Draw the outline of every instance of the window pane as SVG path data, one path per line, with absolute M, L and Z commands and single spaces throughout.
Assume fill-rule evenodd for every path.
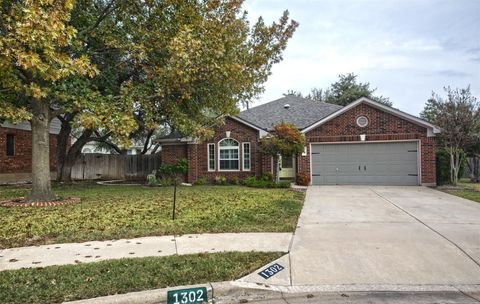
M 220 144 L 221 147 L 236 146 L 237 146 L 238 148 L 239 144 L 236 140 L 232 139 L 225 139 L 221 141 Z
M 12 134 L 7 134 L 6 139 L 6 155 L 9 156 L 14 156 L 15 151 L 14 146 L 14 135 Z
M 239 155 L 238 149 L 222 149 L 224 148 L 220 149 L 220 159 L 238 159 L 238 155 Z
M 240 169 L 239 168 L 239 161 L 237 160 L 230 160 L 230 168 L 236 170 Z
M 238 170 L 239 168 L 239 161 L 237 160 L 220 160 L 220 169 L 223 170 Z
M 243 166 L 244 170 L 250 170 L 250 144 L 248 143 L 244 143 L 243 146 Z
M 290 157 L 285 157 L 287 156 L 283 157 L 282 155 L 282 167 L 285 168 L 293 168 L 293 159 L 290 155 Z
M 215 148 L 214 144 L 209 144 L 208 147 L 208 170 L 215 170 Z

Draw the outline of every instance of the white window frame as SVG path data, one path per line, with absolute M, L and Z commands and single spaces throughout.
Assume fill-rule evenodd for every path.
M 215 171 L 215 143 L 209 143 L 207 146 L 207 165 L 208 171 L 212 172 Z M 210 149 L 211 146 L 213 146 L 213 168 L 210 167 L 211 160 Z
M 242 170 L 245 171 L 251 171 L 251 146 L 250 142 L 242 142 Z M 248 163 L 248 167 L 246 170 L 245 165 L 245 145 L 248 145 L 248 156 L 249 154 Z
M 364 128 L 368 126 L 369 125 L 369 121 L 368 117 L 364 115 L 361 115 L 356 118 L 356 122 L 357 126 L 362 127 L 360 128 Z M 361 119 L 365 119 L 365 124 L 361 124 L 360 121 Z
M 218 171 L 227 172 L 239 172 L 241 167 L 241 165 L 240 160 L 241 162 L 240 153 L 240 142 L 232 138 L 224 138 L 218 142 Z M 236 159 L 238 162 L 238 168 L 240 169 L 221 169 L 221 160 L 228 160 L 226 159 L 221 159 L 221 155 L 220 151 L 223 150 L 230 150 L 233 149 L 237 149 L 238 151 L 238 158 Z M 238 143 L 238 146 L 232 146 L 222 147 L 221 144 L 224 140 L 233 140 Z M 236 160 L 234 159 L 227 159 L 230 160 Z

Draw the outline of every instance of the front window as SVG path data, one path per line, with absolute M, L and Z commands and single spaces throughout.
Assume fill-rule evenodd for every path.
M 208 171 L 214 171 L 215 169 L 215 144 L 211 143 L 209 144 L 208 145 Z
M 243 142 L 243 170 L 248 171 L 250 170 L 251 165 L 250 148 L 250 144 L 249 142 L 245 142 L 244 144 Z
M 239 144 L 236 140 L 232 139 L 224 139 L 219 142 L 219 170 L 227 171 L 230 170 L 239 170 Z

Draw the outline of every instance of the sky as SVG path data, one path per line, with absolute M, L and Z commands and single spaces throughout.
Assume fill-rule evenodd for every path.
M 283 55 L 284 60 L 273 67 L 271 75 L 265 85 L 265 92 L 252 104 L 254 106 L 280 98 L 289 90 L 295 90 L 307 94 L 312 87 L 325 88 L 338 79 L 338 75 L 352 72 L 356 74 L 360 82 L 368 82 L 382 95 L 389 97 L 395 107 L 417 116 L 433 91 L 442 95 L 444 86 L 464 88 L 469 85 L 475 96 L 480 99 L 480 0 L 287 0 L 245 0 L 244 9 L 248 11 L 250 21 L 254 22 L 261 16 L 270 23 L 278 19 L 285 10 L 289 10 L 291 18 L 300 24 Z

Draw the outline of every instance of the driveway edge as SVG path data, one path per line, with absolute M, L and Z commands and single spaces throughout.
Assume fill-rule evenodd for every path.
M 158 289 L 135 292 L 99 297 L 95 298 L 64 302 L 70 304 L 141 304 L 166 303 L 167 299 L 167 292 L 176 289 L 185 289 L 199 287 L 206 287 L 208 292 L 209 300 L 219 297 L 223 299 L 245 299 L 249 301 L 257 300 L 282 298 L 282 293 L 270 290 L 255 289 L 251 288 L 246 288 L 233 284 L 233 281 L 224 281 L 222 282 L 216 282 L 184 286 L 171 287 Z

